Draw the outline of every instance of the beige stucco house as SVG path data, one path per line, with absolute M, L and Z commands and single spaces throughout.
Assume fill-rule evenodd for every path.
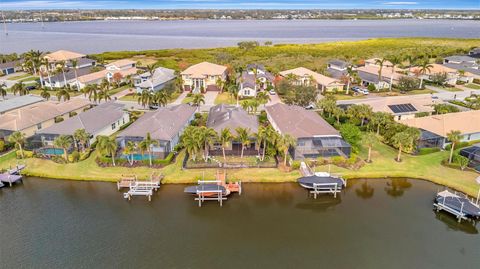
M 222 89 L 219 89 L 217 81 L 225 82 L 227 78 L 227 67 L 207 62 L 203 62 L 191 66 L 182 72 L 181 73 L 183 84 L 183 89 L 186 91 L 191 91 L 194 93 L 198 93 L 208 91 L 218 91 Z
M 285 78 L 290 77 L 294 77 L 295 85 L 303 85 L 310 86 L 308 85 L 316 86 L 317 89 L 323 92 L 338 91 L 343 90 L 344 84 L 340 80 L 329 77 L 318 73 L 306 68 L 302 67 L 298 67 L 298 68 L 287 70 L 280 72 L 280 75 Z

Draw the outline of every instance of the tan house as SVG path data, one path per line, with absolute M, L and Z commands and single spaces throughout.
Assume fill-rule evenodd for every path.
M 183 89 L 186 91 L 191 91 L 194 93 L 198 93 L 206 91 L 216 91 L 220 90 L 217 84 L 217 81 L 225 82 L 227 78 L 227 67 L 207 62 L 202 62 L 194 65 L 181 72 L 182 79 L 183 83 Z
M 343 90 L 344 85 L 341 81 L 318 73 L 306 68 L 302 67 L 297 68 L 288 70 L 280 72 L 280 75 L 285 78 L 289 77 L 293 77 L 296 85 L 304 85 L 308 86 L 310 85 L 314 86 L 323 92 L 327 91 L 334 91 L 334 90 L 338 91 Z
M 411 69 L 410 75 L 414 76 L 420 74 L 419 77 L 425 80 L 432 81 L 432 76 L 440 74 L 446 74 L 447 76 L 446 84 L 452 85 L 456 85 L 457 81 L 460 80 L 470 84 L 473 80 L 473 75 L 467 72 L 466 72 L 461 75 L 459 71 L 453 68 L 448 67 L 444 65 L 438 64 L 431 64 L 432 67 L 423 74 L 422 73 L 420 67 L 415 67 Z
M 448 134 L 452 131 L 460 131 L 462 136 L 461 141 L 466 142 L 480 140 L 480 110 L 471 110 L 469 111 L 443 114 L 417 118 L 408 119 L 400 121 L 403 124 L 420 129 L 422 133 L 419 143 L 418 142 L 419 147 L 438 147 L 443 148 L 450 143 L 447 138 Z
M 106 69 L 96 72 L 91 73 L 78 77 L 78 84 L 80 89 L 81 89 L 88 85 L 95 84 L 100 84 L 104 78 L 111 82 L 115 79 L 116 74 L 119 74 L 120 81 L 124 81 L 128 76 L 135 75 L 137 72 L 136 64 L 134 61 L 123 59 L 124 60 L 119 60 L 106 65 Z
M 52 63 L 55 63 L 63 61 L 65 62 L 81 58 L 85 58 L 87 56 L 86 55 L 79 53 L 66 50 L 59 50 L 52 53 L 47 54 L 43 57 Z
M 90 103 L 83 99 L 76 98 L 65 102 L 60 102 L 52 101 L 42 102 L 21 108 L 16 110 L 10 111 L 0 116 L 0 138 L 4 138 L 16 131 L 23 132 L 27 138 L 34 135 L 36 131 L 46 128 L 55 124 L 55 119 L 61 117 L 65 119 L 76 114 L 83 112 L 84 109 L 90 107 Z

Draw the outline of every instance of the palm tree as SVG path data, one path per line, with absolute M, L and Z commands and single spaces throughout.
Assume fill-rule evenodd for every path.
M 138 104 L 140 104 L 144 107 L 152 105 L 153 101 L 154 101 L 153 98 L 154 97 L 151 91 L 145 90 L 138 96 Z
M 116 166 L 115 161 L 115 157 L 116 151 L 118 147 L 115 137 L 104 136 L 100 135 L 101 136 L 97 136 L 97 144 L 96 149 L 98 150 L 99 154 L 108 155 L 106 156 L 110 155 L 112 159 L 112 162 L 113 166 Z
M 155 93 L 153 98 L 158 105 L 161 106 L 165 107 L 168 103 L 170 95 L 164 90 L 160 90 Z
M 89 143 L 90 138 L 90 134 L 84 129 L 76 129 L 73 135 L 73 139 L 74 137 L 76 147 L 78 148 L 78 144 L 82 145 L 82 151 L 84 151 L 87 146 L 88 141 Z
M 41 58 L 42 52 L 38 51 L 30 50 L 25 55 L 25 59 L 28 64 L 32 67 L 33 74 L 36 75 L 37 75 L 37 68 L 39 68 L 42 63 Z M 41 75 L 40 76 L 40 80 L 42 87 L 43 85 L 43 79 Z
M 451 146 L 449 158 L 449 164 L 452 162 L 453 154 L 455 146 L 461 139 L 462 137 L 461 132 L 457 130 L 451 130 L 447 135 L 447 139 L 451 142 Z
M 431 71 L 431 68 L 433 68 L 433 65 L 429 63 L 429 61 L 428 59 L 424 59 L 420 64 L 419 68 L 420 73 L 422 74 L 419 88 L 421 89 L 423 84 L 424 76 L 426 73 Z
M 84 96 L 87 96 L 87 94 L 90 101 L 93 99 L 94 102 L 97 102 L 98 98 L 98 91 L 99 89 L 97 84 L 92 84 L 88 85 L 82 90 L 84 94 Z
M 393 90 L 392 89 L 393 82 L 393 78 L 395 71 L 395 67 L 401 63 L 401 59 L 398 56 L 394 55 L 389 57 L 389 61 L 391 62 L 392 74 L 391 72 L 390 80 L 389 91 Z
M 378 74 L 378 80 L 381 81 L 382 79 L 382 72 L 384 65 L 387 60 L 384 58 L 380 58 L 382 59 L 376 59 L 375 61 L 375 65 L 376 63 L 379 67 Z
M 59 135 L 53 142 L 54 146 L 60 148 L 62 148 L 64 152 L 64 158 L 67 163 L 68 161 L 68 154 L 67 150 L 69 149 L 72 144 L 72 140 L 70 136 L 66 135 Z
M 337 122 L 338 125 L 340 122 L 340 118 L 345 115 L 345 113 L 344 109 L 341 108 L 337 106 L 336 105 L 333 109 L 333 111 L 331 111 L 332 115 L 336 118 Z
M 152 65 L 146 65 L 146 68 L 149 73 L 150 73 L 150 78 L 151 90 L 153 93 L 154 89 L 153 80 L 153 76 L 155 72 L 156 68 L 156 65 L 154 64 L 150 64 Z
M 20 151 L 22 159 L 24 158 L 23 145 L 25 142 L 25 135 L 22 133 L 18 131 L 14 132 L 8 136 L 8 141 L 16 145 Z
M 111 100 L 111 95 L 109 91 L 105 89 L 102 89 L 99 94 L 98 97 L 99 101 L 101 102 L 102 98 L 106 103 L 109 100 Z
M 366 160 L 369 164 L 371 161 L 371 151 L 374 144 L 377 140 L 377 136 L 372 132 L 367 132 L 364 137 L 364 142 L 367 146 L 368 147 L 368 151 L 367 160 Z
M 236 99 L 237 105 L 238 107 L 239 103 L 239 90 L 237 86 L 238 85 L 233 84 L 228 87 L 228 91 L 230 95 L 232 98 Z
M 233 138 L 233 136 L 231 132 L 228 128 L 223 128 L 220 133 L 219 140 L 222 146 L 222 151 L 224 160 L 226 163 L 226 158 L 225 149 L 231 145 L 231 141 Z
M 220 91 L 221 92 L 223 92 L 224 82 L 220 77 L 218 77 L 215 82 L 215 84 Z
M 239 127 L 235 129 L 235 130 L 237 134 L 237 138 L 241 144 L 242 148 L 241 149 L 241 157 L 242 159 L 244 154 L 244 150 L 250 143 L 250 138 L 249 129 Z
M 152 139 L 150 133 L 147 133 L 146 137 L 139 143 L 139 147 L 143 149 L 144 150 L 146 150 L 149 155 L 149 165 L 152 166 L 152 154 L 151 150 L 153 146 L 159 145 L 158 141 Z
M 47 88 L 43 88 L 41 93 L 40 94 L 41 97 L 47 100 L 49 100 L 51 96 L 51 95 Z
M 258 143 L 258 154 L 260 157 L 263 162 L 263 160 L 262 155 L 264 156 L 266 146 L 267 134 L 267 128 L 263 126 L 259 126 L 257 133 L 255 134 L 256 140 L 257 145 Z M 261 155 L 260 153 L 260 149 L 262 146 L 263 143 L 263 154 Z
M 67 82 L 65 74 L 66 69 L 65 64 L 65 62 L 64 61 L 60 61 L 59 63 L 58 61 L 57 70 L 55 71 L 59 72 L 62 72 L 64 81 L 64 85 L 65 87 L 67 86 Z
M 18 92 L 20 96 L 25 95 L 28 93 L 28 92 L 26 88 L 24 86 L 23 82 L 20 81 L 13 85 L 11 89 L 14 95 L 16 95 Z
M 270 96 L 267 92 L 263 91 L 256 94 L 258 95 L 256 97 L 260 104 L 264 105 L 264 108 L 265 106 L 270 100 Z
M 70 61 L 72 62 L 71 63 L 73 70 L 74 68 L 75 80 L 75 84 L 78 91 L 79 89 L 78 77 L 77 72 L 78 60 L 74 59 Z
M 401 160 L 401 154 L 404 146 L 408 145 L 411 139 L 407 132 L 399 132 L 392 137 L 392 141 L 394 145 L 394 146 L 398 148 L 397 162 L 400 162 Z
M 288 152 L 290 148 L 296 145 L 296 139 L 290 135 L 289 134 L 285 134 L 281 136 L 277 142 L 278 144 L 277 146 L 279 150 L 283 152 L 284 158 L 284 166 L 287 166 L 287 160 Z
M 200 139 L 204 145 L 204 157 L 205 161 L 207 161 L 209 153 L 209 149 L 214 143 L 217 139 L 217 134 L 215 130 L 211 128 L 208 128 L 204 126 L 203 125 L 200 129 Z
M 374 126 L 376 126 L 376 134 L 379 135 L 380 131 L 380 127 L 385 125 L 389 122 L 393 121 L 392 115 L 386 112 L 375 112 L 374 114 L 373 112 L 371 119 L 370 118 L 370 123 Z
M 50 88 L 52 90 L 53 90 L 52 81 L 51 82 L 50 68 L 50 64 L 47 58 L 43 58 L 42 63 L 43 66 L 44 64 L 47 73 L 47 77 L 49 82 Z
M 4 83 L 0 83 L 0 95 L 1 95 L 3 100 L 4 100 L 6 95 L 7 95 L 6 84 Z
M 337 107 L 336 102 L 336 98 L 335 96 L 331 94 L 327 94 L 325 97 L 318 102 L 317 106 L 322 109 L 322 111 L 324 114 L 324 116 L 326 112 L 327 113 L 330 115 L 327 117 L 331 117 L 333 110 Z
M 136 144 L 132 141 L 128 141 L 123 150 L 123 153 L 126 157 L 130 165 L 133 165 L 133 155 L 135 152 L 136 148 Z
M 59 102 L 60 101 L 62 100 L 62 97 L 64 101 L 66 101 L 70 100 L 70 95 L 67 89 L 65 88 L 60 89 L 57 93 L 56 96 Z
M 203 104 L 205 104 L 205 98 L 203 94 L 194 94 L 192 98 L 192 103 L 193 105 L 198 107 L 198 111 L 200 109 L 200 105 Z
M 349 65 L 347 68 L 347 72 L 346 76 L 347 78 L 346 95 L 349 95 L 350 86 L 354 72 L 352 66 Z
M 196 161 L 196 157 L 202 146 L 202 144 L 199 130 L 200 129 L 193 126 L 188 126 L 184 131 L 181 138 L 182 145 L 185 147 L 186 151 L 191 157 L 194 162 Z

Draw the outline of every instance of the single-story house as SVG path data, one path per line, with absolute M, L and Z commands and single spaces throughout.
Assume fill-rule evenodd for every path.
M 480 65 L 475 63 L 458 63 L 460 64 L 454 63 L 445 63 L 444 66 L 457 70 L 459 74 L 459 80 L 464 81 L 470 81 L 471 78 L 476 79 L 480 79 Z M 463 75 L 461 74 L 463 71 Z
M 66 65 L 69 61 L 74 60 L 78 60 L 86 57 L 86 55 L 79 53 L 66 50 L 59 50 L 54 52 L 46 54 L 44 57 L 49 63 L 50 64 L 49 68 L 51 69 L 55 69 L 56 64 L 60 62 L 64 62 Z
M 281 134 L 288 134 L 296 138 L 297 142 L 296 146 L 291 149 L 290 153 L 294 159 L 302 159 L 322 157 L 342 156 L 349 157 L 351 152 L 351 146 L 343 140 L 339 132 L 329 124 L 318 114 L 314 111 L 305 109 L 298 106 L 290 106 L 279 103 L 274 105 L 266 107 L 267 117 L 275 130 Z
M 123 81 L 129 76 L 137 74 L 136 62 L 129 60 L 119 60 L 108 64 L 107 64 L 105 69 L 100 71 L 91 73 L 78 77 L 78 85 L 80 89 L 81 89 L 88 85 L 95 84 L 100 84 L 104 78 L 111 82 L 117 78 L 115 77 L 118 73 L 119 78 L 119 82 Z
M 380 89 L 389 88 L 391 80 L 393 85 L 396 85 L 401 77 L 405 76 L 397 72 L 397 68 L 395 68 L 395 73 L 391 67 L 382 67 L 381 78 L 380 80 L 379 77 L 380 67 L 375 65 L 366 65 L 357 68 L 358 75 L 362 80 L 362 85 L 367 86 L 371 84 L 375 85 L 376 89 Z
M 90 74 L 92 70 L 92 66 L 88 67 L 85 67 L 76 69 L 76 70 L 72 68 L 68 69 L 64 75 L 62 72 L 56 73 L 56 74 L 49 77 L 46 75 L 43 79 L 43 80 L 45 87 L 61 88 L 65 86 L 66 85 L 69 85 L 74 86 L 76 81 L 76 77 L 80 78 L 81 77 Z M 65 83 L 66 80 L 66 84 Z
M 156 158 L 165 158 L 168 154 L 174 150 L 175 146 L 179 143 L 180 137 L 185 129 L 194 118 L 196 108 L 186 104 L 182 104 L 170 107 L 161 107 L 155 111 L 147 112 L 119 134 L 117 140 L 121 148 L 125 148 L 128 141 L 139 143 L 146 137 L 147 133 L 150 133 L 152 139 L 157 141 L 159 145 L 152 146 L 151 151 Z
M 242 72 L 240 76 L 237 80 L 239 85 L 239 90 L 238 95 L 242 97 L 255 97 L 258 91 L 265 90 L 269 87 L 273 87 L 275 79 L 275 76 L 268 72 L 263 65 L 253 64 L 248 64 L 246 70 Z
M 68 118 L 74 114 L 78 114 L 84 111 L 85 109 L 90 107 L 90 103 L 84 99 L 76 98 L 65 102 L 51 101 L 41 102 L 7 112 L 1 115 L 0 116 L 0 138 L 6 137 L 15 131 L 19 131 L 25 134 L 26 137 L 33 136 L 37 131 L 51 126 L 55 123 L 55 119 L 60 117 L 65 119 Z
M 291 76 L 295 77 L 296 85 L 315 85 L 317 89 L 321 90 L 323 92 L 328 91 L 334 91 L 334 90 L 338 91 L 343 90 L 344 84 L 337 79 L 331 78 L 313 71 L 309 69 L 302 67 L 297 68 L 288 70 L 280 72 L 280 75 L 285 78 Z
M 469 56 L 463 55 L 455 55 L 444 58 L 443 64 L 444 63 L 445 65 L 446 63 L 457 64 L 467 63 L 476 64 L 477 59 L 474 58 Z
M 469 83 L 473 82 L 473 76 L 467 72 L 461 76 L 458 70 L 439 64 L 431 64 L 432 66 L 425 74 L 421 74 L 421 71 L 419 67 L 413 67 L 411 70 L 410 75 L 414 76 L 416 74 L 420 74 L 420 77 L 423 77 L 423 79 L 430 81 L 432 80 L 432 76 L 440 74 L 446 74 L 447 76 L 446 84 L 452 85 L 456 85 L 458 79 L 459 80 Z
M 431 114 L 434 110 L 434 105 L 442 102 L 437 99 L 433 99 L 432 96 L 425 96 L 423 97 L 417 96 L 414 98 L 407 96 L 398 96 L 394 97 L 376 98 L 372 99 L 356 100 L 354 104 L 365 104 L 371 107 L 373 112 L 385 112 L 393 115 L 394 119 L 398 121 L 404 119 L 414 118 L 417 113 L 425 112 Z M 347 107 L 350 105 L 339 105 L 342 107 Z
M 7 75 L 15 73 L 23 70 L 22 63 L 23 65 L 23 60 L 15 60 L 17 61 L 12 61 L 8 62 L 0 63 L 0 75 Z
M 37 103 L 44 101 L 44 99 L 38 96 L 30 95 L 24 95 L 22 96 L 13 96 L 10 98 L 4 99 L 0 99 L 0 115 L 8 112 L 14 110 Z
M 77 58 L 76 68 L 79 69 L 87 67 L 91 67 L 96 65 L 96 61 L 92 59 L 86 58 L 79 58 L 78 60 Z M 70 61 L 66 63 L 66 66 L 69 68 L 73 68 L 73 64 L 72 61 Z
M 137 93 L 141 93 L 145 90 L 158 91 L 162 89 L 169 83 L 173 81 L 176 77 L 174 70 L 162 67 L 157 67 L 154 71 L 152 76 L 149 71 L 135 76 L 132 78 L 134 83 L 135 88 Z
M 361 80 L 361 84 L 366 87 L 370 86 L 368 85 L 373 85 L 376 89 L 380 90 L 381 89 L 385 89 L 389 88 L 390 83 L 386 81 L 386 80 L 382 75 L 382 78 L 379 78 L 378 74 L 376 74 L 369 72 L 365 72 L 360 69 L 362 68 L 358 68 L 357 71 L 358 75 Z
M 330 75 L 332 77 L 336 79 L 340 79 L 345 76 L 349 74 L 348 73 L 347 69 L 351 66 L 348 62 L 342 60 L 336 59 L 334 59 L 327 62 L 327 71 Z
M 223 104 L 219 104 L 210 109 L 207 121 L 206 126 L 215 130 L 219 135 L 223 129 L 229 129 L 234 137 L 238 136 L 236 128 L 245 128 L 249 130 L 252 142 L 246 148 L 243 153 L 246 155 L 254 155 L 259 153 L 255 149 L 254 134 L 258 132 L 258 125 L 259 127 L 258 118 L 254 115 L 250 115 L 240 107 Z M 230 147 L 226 149 L 226 154 L 235 155 L 240 155 L 242 146 L 235 138 Z M 222 144 L 215 144 L 213 149 L 211 152 L 212 155 L 222 155 Z
M 182 79 L 183 83 L 183 89 L 186 91 L 191 91 L 194 93 L 198 93 L 206 91 L 218 91 L 220 90 L 217 84 L 218 80 L 225 82 L 227 78 L 227 67 L 207 62 L 201 62 L 201 63 L 193 65 L 189 67 L 185 70 L 181 72 Z
M 128 112 L 124 110 L 124 105 L 110 101 L 94 107 L 82 113 L 46 128 L 40 130 L 36 132 L 41 142 L 42 146 L 52 145 L 55 138 L 61 135 L 67 135 L 72 136 L 76 130 L 83 129 L 90 135 L 90 144 L 94 142 L 97 136 L 102 135 L 109 136 L 118 131 L 119 129 L 130 121 Z
M 460 112 L 435 115 L 424 117 L 401 120 L 400 123 L 420 129 L 422 134 L 418 145 L 420 148 L 425 147 L 436 147 L 443 148 L 450 143 L 447 138 L 448 133 L 452 131 L 460 131 L 462 136 L 461 141 L 466 142 L 480 140 L 480 109 Z

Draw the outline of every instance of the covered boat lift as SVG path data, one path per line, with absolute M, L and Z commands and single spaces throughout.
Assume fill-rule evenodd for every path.
M 455 193 L 448 191 L 450 190 L 445 190 L 437 193 L 434 204 L 435 209 L 438 211 L 442 210 L 450 213 L 456 217 L 458 221 L 471 219 L 474 220 L 480 218 L 480 207 L 477 199 L 477 204 L 468 199 L 466 195 L 461 196 L 455 192 Z

